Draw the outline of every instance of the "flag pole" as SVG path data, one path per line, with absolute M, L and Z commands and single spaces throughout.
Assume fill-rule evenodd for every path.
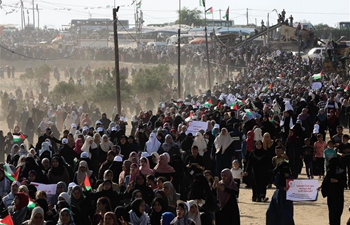
M 178 44 L 177 48 L 178 52 L 178 84 L 178 98 L 181 98 L 181 70 L 180 72 L 181 66 L 181 44 L 180 46 L 181 40 L 181 0 L 179 0 L 179 20 L 178 37 Z
M 228 7 L 226 14 L 227 31 L 228 33 L 227 38 L 228 36 L 227 49 L 227 72 L 228 78 L 230 81 L 230 77 L 229 64 L 230 64 L 229 53 L 230 38 L 229 25 L 229 9 Z

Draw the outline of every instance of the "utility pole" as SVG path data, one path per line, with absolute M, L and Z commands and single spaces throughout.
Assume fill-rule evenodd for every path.
M 220 20 L 222 20 L 221 11 L 223 10 L 219 9 L 219 14 Z
M 33 21 L 33 27 L 35 30 L 35 10 L 34 5 L 35 7 L 34 2 L 34 0 L 32 0 L 32 7 Z
M 246 10 L 246 14 L 247 26 L 249 24 L 249 20 L 248 7 Z
M 24 22 L 23 13 L 23 0 L 21 0 L 21 28 L 24 29 L 23 20 Z
M 27 15 L 28 19 L 27 24 L 29 30 L 29 26 L 30 18 L 29 9 L 27 9 Z
M 39 22 L 40 21 L 39 18 L 39 11 L 38 4 L 36 4 L 36 8 L 38 15 L 38 22 L 37 23 L 38 29 L 40 29 Z
M 177 48 L 178 52 L 178 80 L 177 78 L 178 82 L 178 98 L 181 98 L 181 0 L 179 0 L 179 20 L 178 37 L 178 44 Z
M 118 36 L 118 32 L 117 28 L 118 28 L 117 22 L 118 24 L 117 13 L 119 10 L 119 5 L 117 8 L 113 8 L 113 20 L 114 38 L 115 57 L 115 64 L 116 82 L 116 90 L 117 106 L 117 110 L 120 115 L 121 113 L 121 104 L 120 85 L 120 78 L 119 59 L 119 51 Z
M 298 45 L 298 63 L 299 73 L 300 77 L 302 75 L 301 66 L 301 57 L 300 53 L 301 49 L 301 38 L 302 38 L 301 34 L 301 30 L 298 30 L 298 43 L 297 41 Z

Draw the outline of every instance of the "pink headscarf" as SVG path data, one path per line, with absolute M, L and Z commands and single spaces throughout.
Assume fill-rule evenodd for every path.
M 83 151 L 82 150 L 82 146 L 79 146 L 79 142 L 82 142 L 82 140 L 83 139 L 79 138 L 75 141 L 75 146 L 74 150 L 79 156 Z
M 150 168 L 149 162 L 148 158 L 144 157 L 143 156 L 140 160 L 140 162 L 144 159 L 145 159 L 146 163 L 145 167 L 144 165 L 143 167 L 141 162 L 140 165 L 141 163 L 141 165 L 139 169 L 141 174 L 146 175 L 144 176 L 152 174 L 151 175 L 155 174 L 153 173 L 155 172 L 151 169 Z
M 136 166 L 136 170 L 133 174 L 130 168 L 130 171 L 130 175 L 129 184 L 131 181 L 135 181 L 137 176 L 139 175 L 139 168 L 137 164 L 136 163 L 132 163 L 130 167 L 131 168 L 132 167 Z
M 166 154 L 161 154 L 159 158 L 159 160 L 158 164 L 154 167 L 154 171 L 158 173 L 171 173 L 175 172 L 174 168 L 169 165 L 168 164 L 169 160 Z
M 232 174 L 230 170 L 230 169 L 225 168 L 227 169 L 222 170 L 221 173 L 228 177 L 227 181 L 225 182 L 224 183 L 222 179 L 219 183 L 219 185 L 223 185 L 226 188 L 233 190 L 238 190 L 237 186 L 233 178 Z M 217 188 L 217 196 L 220 204 L 221 210 L 225 206 L 231 196 L 232 195 L 225 191 L 221 191 L 220 188 Z

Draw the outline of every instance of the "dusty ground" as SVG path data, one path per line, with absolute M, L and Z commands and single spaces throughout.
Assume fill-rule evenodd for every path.
M 294 219 L 296 225 L 328 225 L 328 212 L 326 200 L 321 195 L 319 192 L 319 199 L 315 202 L 310 202 L 294 203 Z M 255 203 L 251 202 L 251 189 L 245 189 L 243 184 L 241 186 L 239 204 L 242 225 L 261 225 L 265 224 L 265 214 L 269 203 Z M 44 62 L 40 61 L 34 62 L 15 62 L 16 72 L 16 76 L 15 80 L 6 78 L 4 79 L 0 79 L 0 90 L 12 92 L 20 85 L 24 84 L 19 80 L 19 76 L 24 70 L 27 65 L 32 65 L 33 68 L 39 66 Z M 49 62 L 49 67 L 56 66 L 60 68 L 67 66 L 85 66 L 89 64 L 92 68 L 101 67 L 113 67 L 115 62 L 94 62 L 62 60 L 63 61 L 53 61 Z M 350 206 L 350 191 L 345 189 L 345 198 L 344 211 L 342 217 L 342 224 L 346 224 L 346 222 L 350 216 L 350 212 L 348 210 L 348 206 Z M 4 121 L 0 121 L 0 128 L 7 132 L 7 126 Z M 271 199 L 274 189 L 272 188 L 267 190 L 267 196 Z M 7 62 L 1 61 L 0 66 L 13 65 L 12 62 Z M 51 78 L 51 88 L 55 85 L 56 81 Z M 304 169 L 301 178 L 306 178 Z M 131 64 L 126 64 L 128 66 L 131 68 Z M 124 66 L 124 63 L 120 66 Z

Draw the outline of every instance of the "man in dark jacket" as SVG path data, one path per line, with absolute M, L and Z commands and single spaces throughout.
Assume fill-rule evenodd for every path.
M 233 126 L 233 131 L 230 132 L 230 135 L 233 141 L 232 143 L 235 153 L 235 157 L 238 161 L 240 165 L 241 168 L 242 166 L 242 143 L 244 134 L 240 130 L 240 123 L 235 123 Z

